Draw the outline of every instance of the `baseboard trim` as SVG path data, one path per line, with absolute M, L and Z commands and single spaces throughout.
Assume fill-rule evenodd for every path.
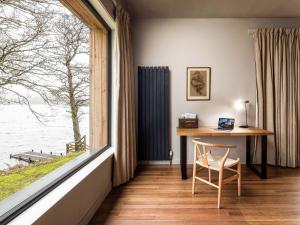
M 169 165 L 170 163 L 170 161 L 168 160 L 164 161 L 138 161 L 138 165 Z

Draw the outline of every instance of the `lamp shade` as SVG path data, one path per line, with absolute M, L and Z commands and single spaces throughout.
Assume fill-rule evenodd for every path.
M 240 100 L 236 100 L 234 103 L 234 109 L 237 111 L 242 111 L 244 108 L 244 102 L 243 101 L 239 99 Z

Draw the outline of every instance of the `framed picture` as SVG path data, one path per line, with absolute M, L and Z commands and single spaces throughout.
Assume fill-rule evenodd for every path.
M 210 100 L 211 79 L 211 68 L 209 67 L 187 67 L 187 101 L 193 101 Z

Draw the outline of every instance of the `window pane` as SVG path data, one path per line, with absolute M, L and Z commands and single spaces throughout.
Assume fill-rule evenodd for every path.
M 58 1 L 36 0 L 12 1 L 1 1 L 0 6 L 0 136 L 1 143 L 0 160 L 0 202 L 4 199 L 65 164 L 83 154 L 81 157 L 88 157 L 108 144 L 108 117 L 107 113 L 108 97 L 107 66 L 107 32 L 103 30 L 91 30 L 68 10 Z M 96 48 L 89 52 L 89 47 L 97 44 Z M 90 62 L 90 54 L 97 57 Z M 89 68 L 90 63 L 94 64 L 94 69 Z M 88 150 L 90 144 L 93 151 Z M 94 110 L 90 113 L 90 106 Z M 93 40 L 89 35 L 93 35 Z

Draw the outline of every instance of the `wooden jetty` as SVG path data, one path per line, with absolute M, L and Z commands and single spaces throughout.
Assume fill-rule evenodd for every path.
M 12 158 L 29 163 L 33 163 L 47 161 L 55 159 L 55 158 L 59 156 L 55 155 L 53 155 L 52 152 L 49 154 L 41 152 L 43 151 L 38 152 L 34 152 L 33 150 L 31 151 L 25 152 L 17 154 L 12 155 L 11 153 L 10 158 Z

